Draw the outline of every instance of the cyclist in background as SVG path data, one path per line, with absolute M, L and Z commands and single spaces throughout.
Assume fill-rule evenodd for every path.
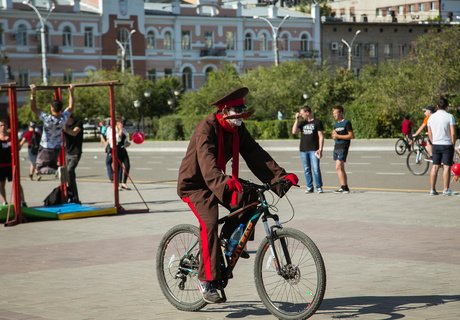
M 401 127 L 401 131 L 404 136 L 406 140 L 409 144 L 411 146 L 413 142 L 412 139 L 413 139 L 412 134 L 412 129 L 414 125 L 414 123 L 410 120 L 410 116 L 409 115 L 405 115 Z
M 200 226 L 200 261 L 198 278 L 201 282 L 201 287 L 204 300 L 209 303 L 218 303 L 222 301 L 216 289 L 216 281 L 221 279 L 219 263 L 220 246 L 218 234 L 218 205 L 220 204 L 230 210 L 234 210 L 257 200 L 250 196 L 253 194 L 243 193 L 242 187 L 238 179 L 239 165 L 239 154 L 244 159 L 248 167 L 258 179 L 265 183 L 273 183 L 283 178 L 297 186 L 298 179 L 296 175 L 286 173 L 260 145 L 256 143 L 242 122 L 251 114 L 245 110 L 244 98 L 249 91 L 247 87 L 243 87 L 232 92 L 212 104 L 218 108 L 217 112 L 211 114 L 198 124 L 192 136 L 188 147 L 179 169 L 177 191 L 180 198 L 187 203 L 199 222 Z M 227 239 L 238 224 L 233 225 L 226 223 L 222 229 L 223 236 Z M 232 171 L 231 176 L 225 174 L 227 162 L 232 158 Z M 276 194 L 283 195 L 282 190 L 278 189 Z
M 413 138 L 414 138 L 421 133 L 426 129 L 427 131 L 427 125 L 429 117 L 436 112 L 436 111 L 435 107 L 431 106 L 427 106 L 423 108 L 425 116 L 425 117 L 422 123 L 415 133 L 413 134 Z M 427 142 L 426 148 L 431 160 L 432 154 L 432 144 L 430 140 L 428 138 L 428 144 Z

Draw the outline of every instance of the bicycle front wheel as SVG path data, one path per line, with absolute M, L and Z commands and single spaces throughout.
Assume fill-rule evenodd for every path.
M 409 148 L 408 147 L 407 143 L 403 138 L 399 138 L 396 143 L 395 146 L 395 150 L 398 155 L 402 155 L 407 151 L 405 150 Z
M 277 231 L 274 237 L 274 248 L 271 248 L 267 237 L 263 240 L 257 251 L 254 271 L 256 287 L 261 300 L 270 312 L 278 318 L 291 320 L 306 319 L 313 315 L 319 307 L 324 297 L 326 285 L 326 273 L 324 264 L 321 254 L 312 240 L 299 230 L 285 228 Z M 278 256 L 279 266 L 274 256 L 274 252 Z
M 158 281 L 161 289 L 167 300 L 179 310 L 188 311 L 196 311 L 201 309 L 207 304 L 202 298 L 198 276 L 198 269 L 200 256 L 199 245 L 199 230 L 196 226 L 190 225 L 178 225 L 167 232 L 162 239 L 157 252 L 156 263 L 156 269 Z
M 408 155 L 406 161 L 407 166 L 410 172 L 415 175 L 421 176 L 425 174 L 428 170 L 429 166 L 429 156 L 427 152 L 425 151 L 421 151 L 415 150 L 417 151 L 411 151 Z

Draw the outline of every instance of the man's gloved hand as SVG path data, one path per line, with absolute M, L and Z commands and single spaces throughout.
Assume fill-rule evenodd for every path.
M 283 178 L 288 181 L 293 185 L 297 185 L 299 180 L 297 176 L 295 174 L 291 173 L 290 173 Z
M 240 193 L 243 192 L 243 188 L 241 184 L 238 180 L 232 178 L 226 182 L 228 192 L 236 192 Z

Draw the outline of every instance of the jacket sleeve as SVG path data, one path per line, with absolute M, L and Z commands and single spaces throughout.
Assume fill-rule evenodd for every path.
M 226 182 L 229 178 L 219 168 L 217 164 L 217 149 L 218 141 L 216 134 L 211 129 L 210 131 L 197 133 L 195 137 L 196 141 L 196 148 L 198 164 L 202 175 L 206 185 L 218 198 L 223 203 Z

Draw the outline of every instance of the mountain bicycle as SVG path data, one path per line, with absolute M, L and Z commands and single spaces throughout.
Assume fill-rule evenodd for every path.
M 245 191 L 253 191 L 257 193 L 258 200 L 219 219 L 220 226 L 233 218 L 239 219 L 245 214 L 250 216 L 242 237 L 230 257 L 224 254 L 226 241 L 220 236 L 221 249 L 219 256 L 222 278 L 218 281 L 217 288 L 223 301 L 227 301 L 224 289 L 233 275 L 233 271 L 248 240 L 254 232 L 257 223 L 261 218 L 267 235 L 262 240 L 255 256 L 254 271 L 255 284 L 259 296 L 262 302 L 273 315 L 281 319 L 306 319 L 313 315 L 319 307 L 324 297 L 326 286 L 326 270 L 321 254 L 314 242 L 304 233 L 296 229 L 283 227 L 277 214 L 269 212 L 274 207 L 266 202 L 265 192 L 279 185 L 283 188 L 290 186 L 289 182 L 282 180 L 272 184 L 259 185 L 246 181 L 241 181 Z M 179 310 L 188 311 L 198 311 L 207 305 L 202 297 L 198 271 L 200 257 L 199 242 L 199 228 L 193 225 L 181 224 L 170 229 L 163 237 L 158 248 L 156 260 L 156 270 L 159 284 L 164 295 L 169 302 Z
M 411 148 L 410 140 L 405 137 L 402 137 L 397 140 L 395 144 L 395 152 L 399 155 L 403 155 L 408 149 L 409 151 L 413 148 Z
M 408 168 L 411 173 L 415 175 L 424 175 L 428 171 L 431 160 L 426 148 L 427 142 L 424 137 L 417 137 L 414 141 L 414 150 L 409 153 L 407 157 L 406 162 Z

